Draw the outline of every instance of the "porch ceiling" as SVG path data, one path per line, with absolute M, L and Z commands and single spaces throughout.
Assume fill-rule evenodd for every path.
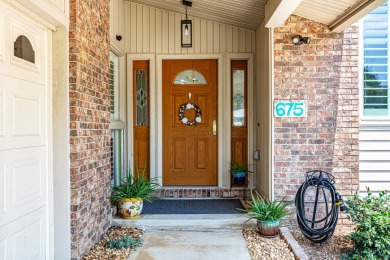
M 210 20 L 253 31 L 256 31 L 259 26 L 264 19 L 265 15 L 265 7 L 266 3 L 274 0 L 220 0 L 216 1 L 206 0 L 192 0 L 193 6 L 187 9 L 189 17 L 195 17 Z M 356 21 L 382 3 L 387 0 L 302 0 L 298 7 L 292 13 L 327 25 L 333 30 L 341 30 Z M 182 3 L 182 0 L 126 0 L 128 1 L 178 13 L 185 13 L 185 8 Z M 289 0 L 275 0 L 277 6 L 283 1 Z
M 194 17 L 201 18 L 226 24 L 253 31 L 257 29 L 264 18 L 265 9 L 264 7 L 267 0 L 220 0 L 216 1 L 204 0 L 192 0 L 192 7 L 188 7 L 188 14 L 189 18 Z M 128 0 L 131 2 L 137 3 L 165 10 L 185 14 L 185 7 L 182 3 L 182 0 Z

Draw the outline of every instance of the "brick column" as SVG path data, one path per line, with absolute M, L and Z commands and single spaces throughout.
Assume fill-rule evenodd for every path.
M 69 34 L 70 62 L 70 130 L 71 190 L 71 237 L 72 259 L 80 259 L 107 230 L 111 223 L 111 211 L 108 197 L 110 193 L 110 178 L 111 174 L 110 161 L 110 132 L 109 128 L 110 118 L 109 108 L 110 104 L 109 81 L 109 53 L 110 49 L 109 36 L 109 0 L 103 0 L 95 1 L 91 0 L 70 0 L 70 30 Z
M 274 132 L 275 166 L 274 176 L 275 184 L 275 196 L 280 197 L 287 195 L 289 200 L 293 200 L 299 186 L 303 183 L 306 171 L 320 169 L 333 173 L 336 178 L 336 188 L 344 195 L 353 195 L 358 189 L 359 162 L 358 157 L 358 122 L 359 118 L 358 81 L 358 27 L 355 25 L 347 29 L 342 33 L 333 33 L 324 25 L 301 17 L 291 16 L 282 28 L 274 29 L 274 78 L 275 82 L 274 91 L 275 100 L 306 100 L 308 116 L 303 118 L 275 118 Z M 303 44 L 299 46 L 292 44 L 291 38 L 296 35 L 308 36 L 312 39 L 310 44 Z

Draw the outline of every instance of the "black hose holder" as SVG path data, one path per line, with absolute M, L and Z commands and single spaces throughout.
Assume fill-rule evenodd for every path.
M 314 170 L 306 173 L 306 179 L 297 192 L 295 200 L 298 224 L 304 236 L 313 242 L 318 243 L 324 242 L 331 238 L 335 230 L 337 223 L 339 210 L 343 211 L 347 209 L 343 202 L 342 198 L 334 186 L 334 176 L 327 172 L 319 170 Z

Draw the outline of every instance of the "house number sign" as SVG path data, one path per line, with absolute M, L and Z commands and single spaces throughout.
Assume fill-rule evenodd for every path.
M 280 101 L 275 101 L 274 106 L 274 111 L 275 117 L 306 117 L 307 115 L 307 105 L 306 100 L 282 100 Z

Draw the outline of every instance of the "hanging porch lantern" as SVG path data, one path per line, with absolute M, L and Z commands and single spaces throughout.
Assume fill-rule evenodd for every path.
M 192 47 L 192 21 L 188 19 L 187 13 L 187 9 L 188 5 L 190 7 L 192 6 L 192 2 L 184 0 L 183 1 L 183 5 L 185 5 L 186 13 L 186 15 L 185 20 L 181 20 L 181 44 L 182 48 L 188 48 Z

